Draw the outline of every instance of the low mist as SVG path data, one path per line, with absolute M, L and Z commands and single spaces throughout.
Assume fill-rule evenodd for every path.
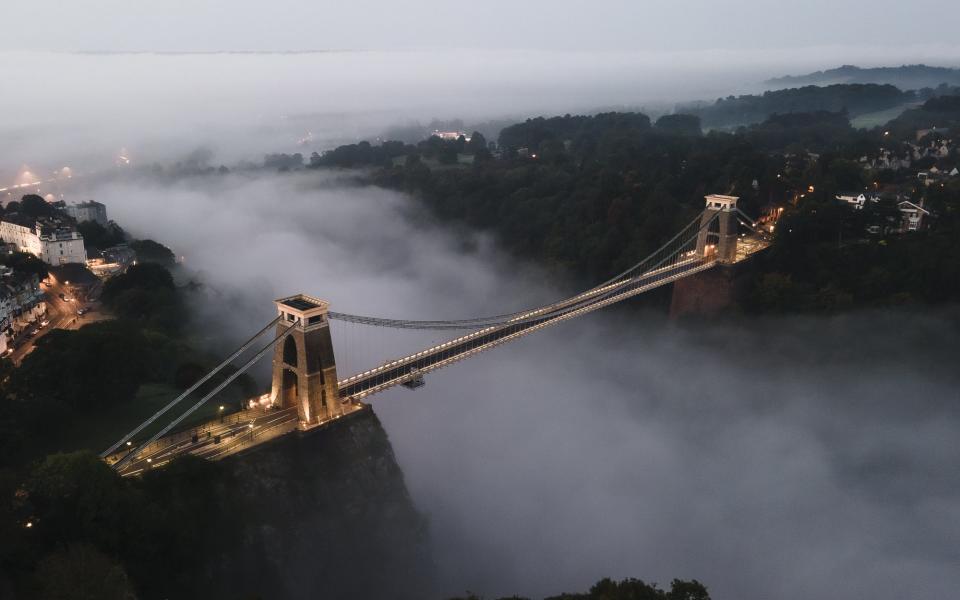
M 958 372 L 960 316 L 955 312 L 917 314 L 906 310 L 831 318 L 775 318 L 736 322 L 667 322 L 663 316 L 604 310 L 531 335 L 428 376 L 420 390 L 394 389 L 370 398 L 386 428 L 416 504 L 428 517 L 443 591 L 540 596 L 584 589 L 600 577 L 637 577 L 667 585 L 672 577 L 700 579 L 717 599 L 869 598 L 880 600 L 951 597 L 960 585 L 956 541 L 960 536 Z M 247 172 L 176 180 L 146 178 L 99 184 L 79 192 L 105 203 L 112 217 L 137 236 L 149 236 L 170 245 L 203 284 L 197 327 L 213 348 L 243 339 L 273 316 L 272 299 L 301 291 L 330 300 L 336 311 L 404 318 L 457 318 L 500 313 L 562 296 L 570 290 L 538 269 L 503 256 L 487 238 L 436 225 L 407 196 L 351 183 L 344 175 Z M 436 337 L 339 325 L 334 331 L 340 377 L 431 342 Z
M 759 92 L 767 78 L 856 63 L 865 66 L 914 61 L 938 64 L 960 60 L 960 50 L 951 46 L 875 47 L 837 45 L 793 49 L 741 50 L 477 50 L 331 51 L 306 53 L 98 54 L 12 51 L 0 52 L 0 66 L 10 84 L 1 98 L 0 188 L 10 185 L 25 168 L 42 177 L 68 165 L 79 175 L 112 167 L 121 154 L 136 165 L 173 161 L 197 146 L 212 149 L 218 165 L 258 159 L 267 152 L 321 152 L 338 144 L 376 138 L 392 126 L 417 121 L 425 124 L 434 119 L 463 119 L 468 125 L 493 119 L 521 120 L 532 116 L 608 110 L 644 110 L 656 115 L 673 109 L 674 103 L 695 100 L 711 101 L 731 94 Z

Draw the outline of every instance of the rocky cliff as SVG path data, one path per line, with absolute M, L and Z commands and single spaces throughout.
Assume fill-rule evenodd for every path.
M 371 408 L 328 427 L 305 434 L 294 433 L 248 453 L 223 461 L 232 474 L 226 505 L 236 509 L 241 542 L 230 551 L 214 558 L 208 565 L 207 594 L 222 598 L 260 598 L 272 600 L 315 598 L 423 598 L 433 596 L 433 571 L 425 519 L 414 508 L 385 431 Z

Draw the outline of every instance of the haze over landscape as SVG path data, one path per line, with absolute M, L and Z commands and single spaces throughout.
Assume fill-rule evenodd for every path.
M 312 576 L 335 581 L 322 597 L 521 597 L 628 598 L 586 591 L 602 577 L 658 583 L 662 600 L 941 599 L 960 587 L 960 445 L 957 227 L 960 91 L 954 79 L 896 89 L 900 81 L 937 81 L 958 71 L 858 71 L 856 83 L 818 80 L 839 67 L 960 66 L 954 25 L 946 2 L 812 2 L 774 8 L 760 1 L 640 3 L 623 0 L 507 3 L 236 1 L 99 2 L 96 7 L 39 0 L 5 8 L 10 28 L 0 41 L 0 67 L 16 88 L 0 96 L 0 211 L 5 227 L 54 218 L 59 229 L 82 233 L 86 258 L 111 257 L 108 247 L 134 248 L 138 258 L 81 291 L 22 242 L 7 246 L 4 286 L 27 285 L 46 305 L 3 314 L 0 496 L 0 598 L 76 598 L 98 580 L 105 598 L 241 597 L 217 580 L 232 569 L 256 581 L 258 563 L 288 578 L 284 588 L 243 590 L 251 598 L 313 598 Z M 628 302 L 577 317 L 427 374 L 423 388 L 397 386 L 361 399 L 376 416 L 338 415 L 312 426 L 294 406 L 300 429 L 265 446 L 305 474 L 294 497 L 258 522 L 247 478 L 269 491 L 284 489 L 255 445 L 216 462 L 187 456 L 124 474 L 117 454 L 99 452 L 187 388 L 277 314 L 275 299 L 300 293 L 328 300 L 332 311 L 402 320 L 455 320 L 544 306 L 598 283 L 651 254 L 701 212 L 706 194 L 736 195 L 749 218 L 731 236 L 759 244 L 758 256 L 690 276 Z M 468 332 L 376 328 L 333 320 L 330 327 L 339 380 Z M 185 424 L 194 432 L 170 446 L 198 444 L 249 398 L 272 393 L 270 355 Z M 394 559 L 408 551 L 401 534 L 362 534 L 363 552 L 339 528 L 406 517 L 417 567 Z M 663 269 L 719 257 L 721 240 L 703 249 L 696 234 Z M 93 226 L 65 210 L 87 199 L 104 204 L 111 220 Z M 373 435 L 352 428 L 342 454 L 316 454 L 341 428 L 371 418 Z M 326 568 L 284 568 L 281 549 L 308 548 Z M 373 572 L 387 582 L 377 593 L 349 588 Z M 170 577 L 155 552 L 179 566 Z

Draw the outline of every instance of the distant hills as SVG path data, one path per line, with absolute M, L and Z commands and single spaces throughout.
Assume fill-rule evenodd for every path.
M 796 76 L 787 76 L 766 80 L 765 84 L 774 88 L 810 85 L 850 84 L 890 84 L 904 90 L 927 88 L 935 88 L 942 84 L 960 85 L 960 68 L 938 67 L 918 64 L 892 67 L 863 68 L 851 65 L 845 65 L 838 68 Z
M 801 87 L 768 91 L 760 95 L 731 96 L 719 99 L 713 104 L 694 103 L 677 105 L 674 112 L 697 115 L 706 128 L 726 128 L 762 122 L 771 115 L 824 111 L 845 114 L 850 117 L 886 110 L 918 101 L 917 92 L 905 92 L 892 85 L 862 84 L 834 84 L 822 87 L 811 85 Z

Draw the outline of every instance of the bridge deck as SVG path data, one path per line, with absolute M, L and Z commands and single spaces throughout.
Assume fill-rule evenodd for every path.
M 412 355 L 394 361 L 339 382 L 340 395 L 344 399 L 350 398 L 356 400 L 406 382 L 416 376 L 442 367 L 505 342 L 575 316 L 584 314 L 714 266 L 717 262 L 696 257 L 643 275 L 623 283 L 608 286 L 595 299 L 573 304 L 569 309 L 517 323 L 487 328 Z

